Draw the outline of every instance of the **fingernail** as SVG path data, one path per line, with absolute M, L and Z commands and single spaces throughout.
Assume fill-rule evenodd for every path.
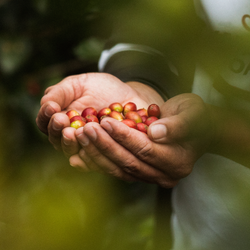
M 89 142 L 89 140 L 87 136 L 83 133 L 82 133 L 78 135 L 77 134 L 77 138 L 79 142 L 82 146 L 88 146 Z
M 89 138 L 93 141 L 95 141 L 97 138 L 96 130 L 92 127 L 88 127 L 85 131 L 86 135 L 87 133 L 88 138 Z
M 58 130 L 57 131 L 62 129 L 62 124 L 60 123 L 55 119 L 54 118 L 53 124 L 54 125 L 52 125 L 54 130 Z
M 52 107 L 48 105 L 45 110 L 45 115 L 50 118 L 55 112 L 53 108 Z
M 151 131 L 151 134 L 154 140 L 158 140 L 164 137 L 166 137 L 167 131 L 166 126 L 165 126 L 161 124 L 155 124 L 157 125 L 152 125 L 151 129 L 150 127 Z
M 103 119 L 101 126 L 102 124 L 102 126 L 106 131 L 107 133 L 111 134 L 113 130 L 113 129 L 110 123 L 104 120 Z

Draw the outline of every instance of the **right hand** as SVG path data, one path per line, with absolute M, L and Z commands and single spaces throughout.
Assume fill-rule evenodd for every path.
M 72 156 L 70 160 L 73 165 L 78 165 L 82 169 L 86 171 L 101 171 L 125 180 L 140 180 L 147 182 L 154 183 L 167 188 L 175 186 L 179 180 L 190 174 L 197 159 L 208 150 L 214 139 L 215 133 L 213 124 L 210 116 L 208 107 L 199 96 L 192 94 L 181 94 L 170 99 L 161 107 L 162 113 L 161 118 L 150 125 L 148 129 L 148 135 L 126 126 L 126 125 L 111 118 L 106 118 L 102 120 L 101 124 L 86 124 L 84 128 L 81 128 L 76 131 L 76 136 L 82 147 L 79 153 L 80 159 L 76 156 Z

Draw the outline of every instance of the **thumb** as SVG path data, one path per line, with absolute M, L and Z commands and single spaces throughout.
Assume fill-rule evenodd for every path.
M 157 143 L 169 143 L 174 141 L 178 141 L 183 139 L 187 136 L 189 132 L 189 128 L 188 123 L 183 120 L 181 116 L 177 115 L 176 115 L 169 117 L 160 119 L 150 125 L 148 129 L 148 135 L 151 140 Z

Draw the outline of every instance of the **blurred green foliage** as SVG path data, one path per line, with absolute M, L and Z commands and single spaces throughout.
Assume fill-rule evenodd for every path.
M 61 152 L 56 152 L 47 139 L 36 127 L 35 119 L 40 106 L 40 100 L 46 87 L 55 84 L 67 76 L 97 70 L 97 62 L 105 43 L 115 29 L 117 39 L 126 42 L 138 42 L 153 46 L 162 51 L 179 66 L 180 77 L 185 84 L 193 80 L 193 63 L 197 60 L 205 65 L 215 75 L 235 53 L 248 51 L 249 37 L 233 37 L 227 34 L 220 36 L 212 30 L 204 29 L 205 25 L 194 13 L 192 1 L 139 0 L 135 1 L 109 0 L 0 0 L 0 176 L 0 250 L 7 250 L 96 250 L 149 250 L 153 249 L 154 215 L 156 186 L 139 183 L 129 184 L 112 178 L 94 173 L 83 174 L 70 167 L 67 160 Z M 114 27 L 110 24 L 114 20 Z
M 82 73 L 97 70 L 97 61 L 106 40 L 110 34 L 110 16 L 105 13 L 121 3 L 116 1 L 70 0 L 2 0 L 0 4 L 0 111 L 1 115 L 0 124 L 0 250 L 63 250 L 128 249 L 151 249 L 153 226 L 155 187 L 142 184 L 129 184 L 104 176 L 96 174 L 83 174 L 70 167 L 67 160 L 61 152 L 56 152 L 47 139 L 36 127 L 35 120 L 39 107 L 39 103 L 45 88 L 58 82 L 68 75 Z

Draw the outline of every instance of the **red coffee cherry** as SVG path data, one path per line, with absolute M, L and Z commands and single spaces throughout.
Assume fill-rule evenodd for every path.
M 97 116 L 97 112 L 95 108 L 91 107 L 86 107 L 88 108 L 85 108 L 82 112 L 81 116 L 85 118 L 87 115 L 93 115 Z
M 128 119 L 134 120 L 137 124 L 138 123 L 142 122 L 142 119 L 140 115 L 135 111 L 130 111 L 126 113 L 125 118 Z
M 124 116 L 125 116 L 127 112 L 132 111 L 136 111 L 137 109 L 137 108 L 136 104 L 132 102 L 129 102 L 125 104 L 123 108 L 123 112 Z
M 76 120 L 74 121 L 69 125 L 72 127 L 76 129 L 80 128 L 81 127 L 85 126 L 86 123 L 84 121 L 80 120 Z
M 147 134 L 147 132 L 148 126 L 144 123 L 137 123 L 137 129 L 142 132 Z
M 151 116 L 150 118 L 149 116 L 145 122 L 146 125 L 148 126 L 155 121 L 159 119 L 158 118 L 154 116 Z
M 97 117 L 99 118 L 105 115 L 108 116 L 111 112 L 112 110 L 109 108 L 103 108 L 98 112 Z
M 148 107 L 148 111 L 147 109 L 149 118 L 150 116 L 154 116 L 158 118 L 160 117 L 160 109 L 158 105 L 156 104 L 152 104 Z
M 122 122 L 128 126 L 128 127 L 132 128 L 137 129 L 137 126 L 135 121 L 130 119 L 125 119 L 120 122 Z
M 75 110 L 71 110 L 66 113 L 66 114 L 69 118 L 70 119 L 75 116 L 80 116 L 80 114 Z
M 109 108 L 113 111 L 116 111 L 122 113 L 123 112 L 123 108 L 122 104 L 117 102 L 118 103 L 114 103 L 110 104 Z
M 95 122 L 99 123 L 99 121 L 97 117 L 97 116 L 90 114 L 91 115 L 86 115 L 85 118 L 88 124 L 88 122 Z
M 122 121 L 124 119 L 122 114 L 119 112 L 115 111 L 111 111 L 111 112 L 108 116 L 113 118 L 119 121 Z

